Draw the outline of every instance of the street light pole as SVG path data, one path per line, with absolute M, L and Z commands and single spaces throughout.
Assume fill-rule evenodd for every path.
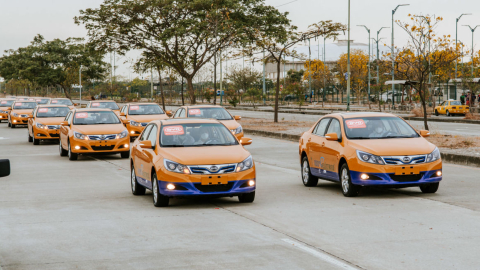
M 347 55 L 348 53 L 347 62 L 347 76 L 346 74 L 347 80 L 347 111 L 351 110 L 350 109 L 350 0 L 348 0 L 348 28 L 347 47 Z
M 309 45 L 309 66 L 310 70 L 309 75 L 309 91 L 310 99 L 310 103 L 312 102 L 312 98 L 311 83 L 311 74 L 312 70 L 311 55 L 311 49 L 310 38 L 308 39 Z
M 369 50 L 368 48 L 369 53 L 368 62 L 368 95 L 367 100 L 368 98 L 368 102 L 370 105 L 370 83 L 371 79 L 370 66 L 370 56 L 370 29 L 368 28 L 364 25 L 359 25 L 357 26 L 362 26 L 367 30 L 368 34 L 368 42 Z
M 401 6 L 409 6 L 409 4 L 401 4 L 396 6 L 396 8 L 392 10 L 392 39 L 391 37 L 392 43 L 391 51 L 392 57 L 392 69 L 391 73 L 392 77 L 392 104 L 394 108 L 395 102 L 395 86 L 393 82 L 395 77 L 394 76 L 395 57 L 394 44 L 394 15 L 397 9 Z
M 390 28 L 388 27 L 381 27 L 377 32 L 377 39 L 375 40 L 377 45 L 377 77 L 376 75 L 377 86 L 378 88 L 379 82 L 379 40 L 380 42 L 379 33 L 380 33 L 382 29 L 386 28 Z M 380 99 L 380 94 L 379 97 Z
M 480 25 L 477 25 L 473 28 L 472 27 L 468 25 L 464 25 L 464 26 L 468 26 L 470 29 L 472 33 L 472 48 L 471 46 L 472 54 L 472 58 L 471 73 L 472 79 L 474 76 L 474 62 L 473 64 L 474 60 L 474 32 L 478 26 L 480 26 Z
M 462 16 L 467 15 L 471 15 L 471 13 L 463 13 L 457 18 L 456 19 L 456 29 L 455 48 L 457 53 L 458 47 L 458 42 L 457 44 L 458 34 L 458 22 Z M 455 97 L 455 101 L 457 98 L 457 69 L 458 59 L 456 59 L 455 64 Z
M 263 76 L 262 80 L 263 88 L 263 105 L 266 105 L 265 94 L 266 96 L 266 90 L 265 75 L 266 71 L 265 58 L 265 50 L 263 50 Z

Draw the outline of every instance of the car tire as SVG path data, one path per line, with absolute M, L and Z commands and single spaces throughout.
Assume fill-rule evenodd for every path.
M 132 194 L 135 195 L 144 195 L 146 190 L 145 187 L 139 184 L 136 178 L 135 170 L 133 164 L 131 167 L 131 186 Z
M 61 139 L 59 139 L 59 152 L 61 157 L 66 156 L 68 155 L 68 151 L 67 151 L 63 149 Z
M 73 161 L 78 159 L 78 155 L 77 153 L 73 153 L 71 150 L 71 146 L 68 140 L 68 154 L 69 160 Z
M 301 171 L 302 181 L 305 186 L 310 187 L 316 186 L 318 183 L 318 178 L 312 175 L 310 169 L 310 168 L 307 155 L 306 157 L 305 155 L 302 160 Z
M 450 117 L 451 115 L 449 111 L 447 109 L 446 114 L 446 116 Z
M 34 136 L 33 139 L 33 145 L 39 145 L 40 141 L 40 140 L 35 138 Z
M 435 116 L 439 116 L 439 114 L 437 110 L 435 110 Z
M 238 196 L 239 201 L 242 203 L 252 203 L 254 201 L 255 197 L 255 190 L 254 192 L 242 194 Z
M 158 181 L 156 175 L 156 173 L 152 173 L 152 187 L 153 199 L 153 203 L 155 207 L 167 207 L 169 203 L 169 197 L 160 194 L 158 185 Z
M 130 157 L 130 151 L 125 151 L 127 152 L 121 152 L 120 154 L 122 159 L 125 159 Z
M 28 142 L 33 142 L 33 137 L 29 135 L 31 134 L 27 131 L 28 135 Z
M 359 186 L 355 185 L 351 182 L 351 176 L 347 163 L 345 163 L 341 166 L 340 173 L 340 181 L 343 195 L 346 197 L 354 197 L 358 195 L 359 191 Z
M 10 126 L 12 129 L 16 127 L 14 124 L 10 124 Z
M 434 193 L 438 190 L 439 186 L 439 183 L 432 183 L 430 184 L 425 184 L 420 186 L 420 190 L 424 193 Z
M 8 127 L 11 127 L 11 124 L 8 120 Z

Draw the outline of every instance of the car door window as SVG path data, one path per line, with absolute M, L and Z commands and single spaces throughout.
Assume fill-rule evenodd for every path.
M 321 120 L 320 121 L 315 128 L 313 133 L 316 135 L 320 136 L 324 136 L 325 135 L 325 131 L 327 127 L 329 122 L 330 122 L 331 118 L 325 118 Z
M 179 115 L 180 118 L 185 117 L 185 114 L 186 110 L 184 109 L 183 108 L 181 112 L 180 113 L 180 117 Z
M 148 136 L 149 133 L 152 128 L 152 125 L 148 125 L 144 130 L 141 136 L 140 137 L 139 141 L 143 141 L 147 140 Z
M 71 113 L 70 111 L 65 120 L 67 121 L 70 126 L 71 122 L 72 116 L 72 111 Z
M 155 126 L 154 124 L 150 126 L 152 127 L 147 139 L 148 140 L 151 142 L 152 147 L 155 147 L 156 144 L 157 132 L 158 129 L 156 125 Z
M 180 114 L 183 109 L 181 108 L 179 108 L 175 113 L 174 118 L 180 117 L 179 116 Z
M 336 119 L 332 119 L 332 121 L 331 121 L 327 131 L 326 134 L 331 133 L 336 133 L 339 140 L 340 138 L 341 140 L 341 129 L 340 122 Z

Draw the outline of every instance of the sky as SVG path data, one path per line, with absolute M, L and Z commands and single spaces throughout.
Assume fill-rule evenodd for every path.
M 14 49 L 28 45 L 35 35 L 41 34 L 48 40 L 56 38 L 65 39 L 69 37 L 86 37 L 85 27 L 74 24 L 73 17 L 79 15 L 79 10 L 98 7 L 104 0 L 0 0 L 0 52 L 9 49 Z M 399 4 L 410 4 L 410 6 L 399 7 L 394 18 L 404 21 L 408 19 L 408 14 L 429 15 L 441 16 L 444 20 L 439 25 L 436 31 L 440 34 L 449 34 L 455 37 L 455 19 L 463 13 L 473 12 L 473 15 L 463 16 L 458 24 L 458 40 L 471 46 L 471 31 L 463 25 L 475 25 L 480 24 L 480 1 L 474 0 L 351 0 L 351 40 L 357 42 L 368 43 L 368 34 L 366 30 L 355 25 L 365 25 L 371 29 L 372 37 L 376 35 L 376 31 L 382 27 L 391 27 L 387 29 L 383 29 L 380 36 L 389 45 L 391 40 L 392 10 Z M 289 19 L 301 30 L 305 30 L 313 23 L 324 20 L 330 20 L 347 24 L 348 18 L 348 0 L 265 0 L 267 4 L 275 6 L 282 12 L 289 12 Z M 136 76 L 132 72 L 129 64 L 123 64 L 127 60 L 135 58 L 137 54 L 131 52 L 127 57 L 117 58 L 117 74 L 132 78 Z M 395 26 L 395 45 L 400 47 L 407 43 L 407 36 L 400 27 Z M 477 51 L 480 43 L 480 30 L 474 39 L 475 47 Z M 342 34 L 339 39 L 347 39 Z

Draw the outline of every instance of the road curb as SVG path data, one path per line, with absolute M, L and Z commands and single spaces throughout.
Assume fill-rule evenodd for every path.
M 480 167 L 480 157 L 463 155 L 456 154 L 450 153 L 445 153 L 441 152 L 442 161 L 455 164 L 476 167 Z M 259 130 L 244 128 L 244 132 L 253 135 L 272 138 L 286 140 L 296 142 L 298 142 L 301 136 L 301 135 L 290 134 L 275 132 Z

